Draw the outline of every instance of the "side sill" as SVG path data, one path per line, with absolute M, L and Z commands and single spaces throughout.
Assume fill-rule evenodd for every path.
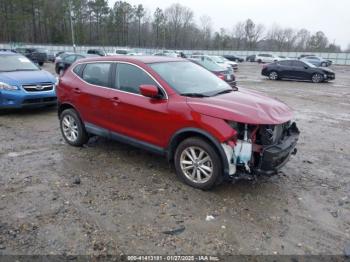
M 156 154 L 163 155 L 163 157 L 166 153 L 165 149 L 146 142 L 145 142 L 114 132 L 108 130 L 97 126 L 90 123 L 83 123 L 85 124 L 85 128 L 87 132 L 92 134 L 105 137 L 119 142 L 128 144 L 132 146 L 140 148 L 151 152 Z

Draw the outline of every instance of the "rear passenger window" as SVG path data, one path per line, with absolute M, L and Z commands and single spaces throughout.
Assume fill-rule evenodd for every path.
M 82 78 L 87 82 L 91 84 L 96 85 L 107 87 L 111 86 L 109 85 L 110 73 L 109 75 L 111 64 L 109 63 L 88 63 L 90 64 L 86 64 L 85 69 L 84 69 Z
M 125 64 L 121 63 L 117 65 L 116 80 L 116 85 L 117 89 L 128 92 L 132 93 L 139 94 L 139 86 L 145 84 L 152 85 L 156 85 L 156 84 L 151 77 L 138 67 L 129 64 Z
M 280 61 L 277 63 L 283 66 L 292 66 L 292 61 Z
M 84 64 L 79 64 L 75 66 L 73 70 L 74 73 L 80 76 L 81 76 L 83 65 Z

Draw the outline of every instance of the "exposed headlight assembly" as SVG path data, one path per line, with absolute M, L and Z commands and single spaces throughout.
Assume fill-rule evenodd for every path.
M 7 84 L 3 82 L 0 82 L 0 90 L 12 91 L 17 90 L 18 90 L 18 87 L 16 86 L 12 86 Z

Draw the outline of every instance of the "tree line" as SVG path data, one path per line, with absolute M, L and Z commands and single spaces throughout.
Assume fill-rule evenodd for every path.
M 284 28 L 276 24 L 267 29 L 263 24 L 257 24 L 251 18 L 214 31 L 213 20 L 207 15 L 201 16 L 196 23 L 194 11 L 180 4 L 173 4 L 164 9 L 158 8 L 152 12 L 147 10 L 142 4 L 132 5 L 125 1 L 117 1 L 110 7 L 107 0 L 0 0 L 0 23 L 2 27 L 0 34 L 0 42 L 46 43 L 55 44 L 71 44 L 71 31 L 70 16 L 72 16 L 72 22 L 75 33 L 75 40 L 77 45 L 93 45 L 143 47 L 178 49 L 266 50 L 275 51 L 341 52 L 340 46 L 330 42 L 327 36 L 321 31 L 313 33 L 306 29 Z

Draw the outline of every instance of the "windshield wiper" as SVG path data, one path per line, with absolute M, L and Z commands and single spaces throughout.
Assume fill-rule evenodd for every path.
M 215 96 L 218 95 L 232 92 L 233 91 L 237 91 L 234 89 L 226 89 L 224 90 L 223 90 L 214 94 Z
M 208 96 L 201 93 L 181 93 L 182 96 L 195 97 L 208 97 Z

